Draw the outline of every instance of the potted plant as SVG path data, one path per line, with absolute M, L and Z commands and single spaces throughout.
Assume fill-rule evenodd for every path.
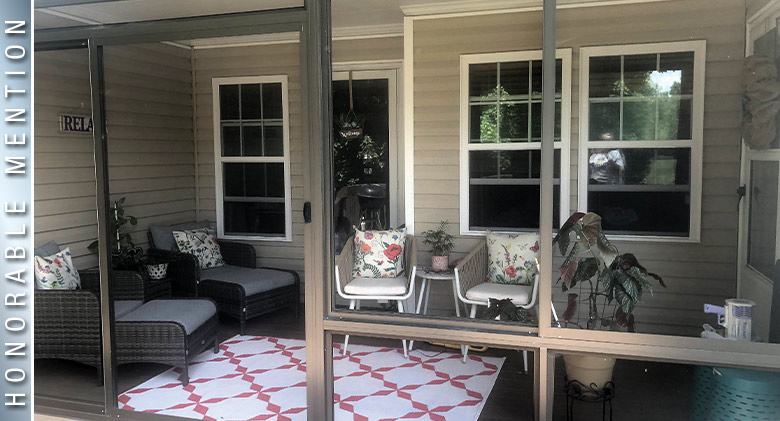
M 635 332 L 635 321 L 633 312 L 645 291 L 653 292 L 651 278 L 657 281 L 662 287 L 666 287 L 661 277 L 643 267 L 632 253 L 620 254 L 618 250 L 608 239 L 602 230 L 600 216 L 594 213 L 575 213 L 566 221 L 553 241 L 557 246 L 564 260 L 560 268 L 559 282 L 563 291 L 579 291 L 569 293 L 567 308 L 562 317 L 564 325 L 588 329 L 597 329 Z M 602 388 L 612 377 L 615 359 L 599 357 L 572 355 L 564 355 L 567 377 L 593 389 Z M 585 304 L 585 310 L 580 312 L 581 304 Z M 585 318 L 579 313 L 587 313 Z
M 140 260 L 143 254 L 142 248 L 134 246 L 130 232 L 131 227 L 137 225 L 137 220 L 134 216 L 126 215 L 123 206 L 125 198 L 123 197 L 113 203 L 111 210 L 113 217 L 110 224 L 109 229 L 112 235 L 111 248 L 111 254 L 112 265 L 114 269 L 127 270 L 138 270 L 140 266 Z M 98 252 L 99 241 L 97 240 L 88 245 L 88 249 L 94 253 Z
M 448 269 L 448 259 L 450 251 L 454 248 L 454 236 L 448 233 L 447 230 L 449 223 L 447 220 L 441 222 L 439 227 L 434 230 L 428 230 L 422 233 L 423 238 L 423 243 L 432 247 L 432 270 L 437 271 L 444 271 Z
M 167 275 L 167 269 L 171 259 L 159 254 L 146 254 L 141 258 L 141 262 L 143 265 L 149 278 L 153 280 L 159 280 L 164 279 Z

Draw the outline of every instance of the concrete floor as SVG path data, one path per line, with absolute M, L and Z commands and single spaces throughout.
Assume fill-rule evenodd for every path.
M 692 401 L 693 375 L 691 366 L 619 360 L 616 365 L 614 376 L 616 397 L 613 402 L 614 420 L 662 420 L 669 421 L 689 419 L 689 410 Z M 506 357 L 505 362 L 480 417 L 481 421 L 516 420 L 533 420 L 533 354 L 529 354 L 530 370 L 526 375 L 523 371 L 522 352 L 490 348 L 484 355 Z M 56 396 L 80 401 L 102 403 L 103 389 L 97 385 L 95 369 L 74 362 L 55 360 L 36 360 L 35 365 L 35 396 Z M 291 311 L 283 310 L 249 321 L 246 334 L 289 338 L 304 339 L 304 317 L 296 319 Z M 118 389 L 121 393 L 168 369 L 168 366 L 156 364 L 131 364 L 118 367 Z M 566 420 L 566 401 L 563 385 L 564 367 L 561 358 L 556 361 L 554 420 Z M 575 402 L 575 420 L 588 421 L 601 419 L 602 405 Z M 219 340 L 223 341 L 238 334 L 238 322 L 227 318 L 220 321 Z M 349 344 L 362 344 L 382 346 L 399 346 L 398 340 L 352 337 Z M 446 349 L 425 343 L 416 342 L 415 349 L 438 353 Z M 451 353 L 458 350 L 447 349 Z

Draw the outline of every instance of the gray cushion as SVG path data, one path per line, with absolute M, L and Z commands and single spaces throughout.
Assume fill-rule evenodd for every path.
M 163 322 L 178 322 L 184 327 L 186 334 L 190 334 L 196 330 L 212 317 L 216 314 L 216 307 L 212 301 L 203 299 L 161 299 L 148 302 L 120 318 L 116 318 L 119 322 L 142 321 L 152 322 L 156 321 Z
M 115 319 L 119 319 L 130 312 L 142 306 L 143 301 L 139 300 L 122 300 L 114 302 L 115 315 Z
M 246 297 L 256 294 L 295 284 L 295 279 L 294 275 L 288 272 L 279 270 L 256 268 L 249 268 L 237 266 L 226 265 L 221 267 L 205 269 L 201 271 L 201 280 L 215 280 L 233 283 L 241 285 L 244 289 Z
M 36 256 L 45 257 L 53 255 L 59 252 L 60 248 L 58 244 L 54 241 L 50 241 L 34 249 L 34 255 Z
M 208 221 L 198 221 L 169 225 L 150 225 L 149 228 L 151 233 L 155 248 L 163 250 L 174 251 L 179 251 L 173 236 L 173 230 L 193 230 L 201 228 L 210 228 L 212 224 Z

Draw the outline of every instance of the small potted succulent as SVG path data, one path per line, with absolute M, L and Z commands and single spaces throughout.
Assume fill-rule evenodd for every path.
M 424 244 L 431 246 L 433 255 L 432 258 L 432 270 L 439 272 L 448 270 L 449 254 L 454 247 L 454 236 L 447 232 L 449 222 L 445 220 L 441 222 L 439 227 L 434 230 L 428 230 L 422 233 Z
M 560 269 L 559 282 L 564 292 L 569 291 L 567 307 L 562 317 L 564 326 L 586 329 L 597 329 L 635 332 L 635 323 L 633 312 L 645 291 L 653 292 L 652 278 L 665 288 L 662 278 L 643 267 L 632 253 L 620 254 L 617 248 L 608 240 L 601 227 L 601 217 L 594 213 L 578 213 L 571 216 L 561 228 L 554 241 L 564 259 Z M 614 358 L 573 355 L 565 354 L 564 359 L 569 380 L 576 380 L 592 390 L 601 389 L 611 378 L 615 362 Z

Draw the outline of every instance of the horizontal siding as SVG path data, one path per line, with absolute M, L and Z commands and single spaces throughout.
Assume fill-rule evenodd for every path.
M 189 51 L 161 44 L 120 47 L 106 47 L 104 54 L 106 81 L 106 114 L 109 145 L 109 171 L 112 199 L 125 198 L 125 212 L 138 218 L 138 224 L 130 233 L 136 245 L 147 246 L 146 232 L 149 224 L 195 219 L 195 176 L 192 124 L 192 88 Z M 94 163 L 92 138 L 88 135 L 61 134 L 58 130 L 58 113 L 91 114 L 89 77 L 86 50 L 36 53 L 35 143 L 35 244 L 53 240 L 72 249 L 76 266 L 82 268 L 97 265 L 97 257 L 86 248 L 97 236 Z
M 701 242 L 697 244 L 634 242 L 617 243 L 621 251 L 635 253 L 644 265 L 665 277 L 669 288 L 646 297 L 636 313 L 641 329 L 647 332 L 677 334 L 697 334 L 702 323 L 712 320 L 700 311 L 704 302 L 718 303 L 735 294 L 738 217 L 735 193 L 739 179 L 739 126 L 741 117 L 740 86 L 741 59 L 744 55 L 744 3 L 730 0 L 687 0 L 654 4 L 610 6 L 608 18 L 603 7 L 558 10 L 558 48 L 572 48 L 572 94 L 570 196 L 572 212 L 577 206 L 577 162 L 579 139 L 579 49 L 584 46 L 675 41 L 703 39 L 707 41 L 703 166 L 702 224 Z M 415 226 L 418 231 L 434 228 L 441 219 L 450 219 L 454 233 L 459 231 L 459 61 L 462 54 L 542 49 L 542 12 L 528 12 L 470 17 L 421 20 L 414 22 L 415 122 L 414 164 L 415 178 Z M 455 256 L 466 254 L 481 239 L 459 237 L 456 242 Z M 452 312 L 451 291 L 443 291 L 434 308 L 441 313 Z M 553 299 L 560 314 L 565 307 L 565 296 L 556 285 Z M 428 259 L 428 253 L 420 252 L 421 261 Z

